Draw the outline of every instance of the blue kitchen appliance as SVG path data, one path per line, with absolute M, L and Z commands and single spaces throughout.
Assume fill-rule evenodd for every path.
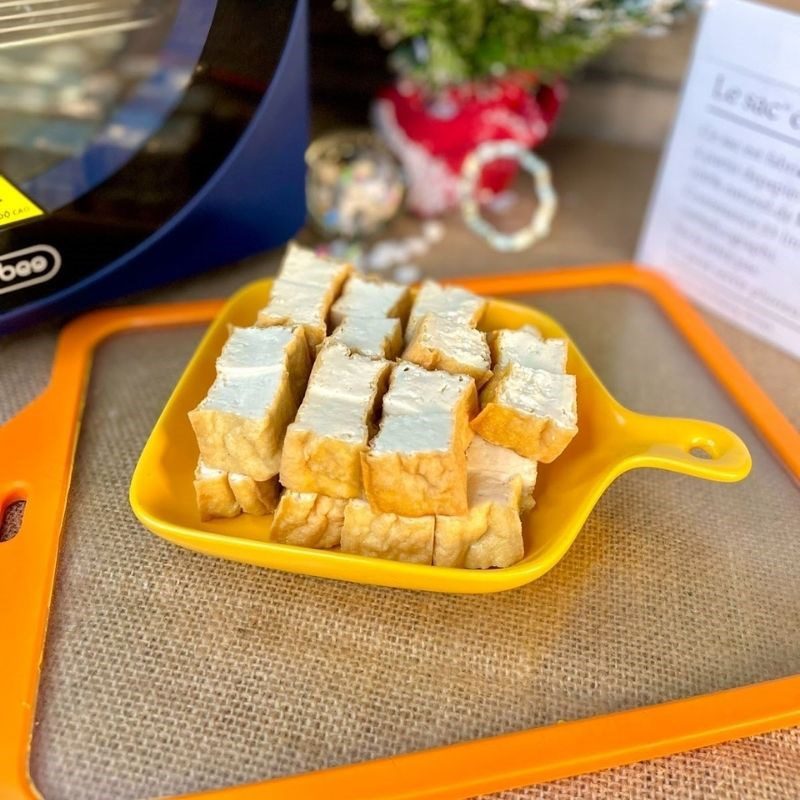
M 58 312 L 72 312 L 98 302 L 234 260 L 287 241 L 304 220 L 304 152 L 307 142 L 307 0 L 111 0 L 75 3 L 58 0 L 31 0 L 0 8 L 0 334 Z

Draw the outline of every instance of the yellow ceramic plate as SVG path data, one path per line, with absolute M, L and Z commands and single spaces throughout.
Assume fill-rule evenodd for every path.
M 249 325 L 266 302 L 271 282 L 266 280 L 247 285 L 228 302 L 208 330 L 165 407 L 144 448 L 132 480 L 129 498 L 135 514 L 150 530 L 175 543 L 207 554 L 295 573 L 418 590 L 466 593 L 491 592 L 513 588 L 538 578 L 554 566 L 568 550 L 600 496 L 616 477 L 632 468 L 655 467 L 717 481 L 734 482 L 745 478 L 752 466 L 749 453 L 740 438 L 722 426 L 703 421 L 645 416 L 624 408 L 612 398 L 570 339 L 568 371 L 577 375 L 579 433 L 558 460 L 540 467 L 535 495 L 537 507 L 524 518 L 525 558 L 510 568 L 478 571 L 411 564 L 269 542 L 271 517 L 241 516 L 231 519 L 202 522 L 196 509 L 192 481 L 198 449 L 187 414 L 205 395 L 215 376 L 215 361 L 227 337 L 227 325 Z M 554 320 L 533 308 L 491 299 L 481 327 L 486 330 L 534 325 L 547 337 L 570 338 Z

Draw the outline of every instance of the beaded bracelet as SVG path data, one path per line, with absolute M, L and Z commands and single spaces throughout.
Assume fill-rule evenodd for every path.
M 505 252 L 521 251 L 548 235 L 557 206 L 557 196 L 552 186 L 549 168 L 546 163 L 524 146 L 513 140 L 500 140 L 482 143 L 463 162 L 459 186 L 460 206 L 465 223 L 474 232 L 486 240 L 495 249 Z M 532 176 L 538 201 L 538 205 L 529 224 L 511 234 L 502 233 L 481 215 L 476 191 L 484 165 L 500 159 L 510 159 L 515 161 Z

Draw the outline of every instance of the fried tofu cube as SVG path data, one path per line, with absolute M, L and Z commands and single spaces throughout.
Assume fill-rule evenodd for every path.
M 288 371 L 284 369 L 256 375 L 228 376 L 224 374 L 218 375 L 207 396 L 189 415 L 197 440 L 202 460 L 209 466 L 229 472 L 243 473 L 258 481 L 268 480 L 278 473 L 284 435 L 297 407 Z
M 466 514 L 457 516 L 447 515 L 436 515 L 433 557 L 432 563 L 436 566 L 464 568 L 467 553 L 472 544 L 482 537 L 488 529 L 489 504 L 482 504 L 476 507 L 471 507 Z
M 407 516 L 423 516 L 431 514 L 461 514 L 467 511 L 466 449 L 472 436 L 469 426 L 470 414 L 474 411 L 475 397 L 474 381 L 466 376 L 426 370 L 412 364 L 400 364 L 393 371 L 389 389 L 383 400 L 383 415 L 379 431 L 362 457 L 362 472 L 366 498 L 375 510 Z
M 519 476 L 499 477 L 489 473 L 482 472 L 469 474 L 469 511 L 463 516 L 436 516 L 433 563 L 438 566 L 463 567 L 474 569 L 511 566 L 524 556 L 524 547 L 519 509 L 522 483 Z
M 279 274 L 274 282 L 268 303 L 258 314 L 257 325 L 263 327 L 300 325 L 304 330 L 309 346 L 313 348 L 320 344 L 327 334 L 327 320 L 330 309 L 340 292 L 344 283 L 354 270 L 351 265 L 337 262 L 318 256 L 312 251 L 290 242 Z
M 419 323 L 403 354 L 404 359 L 429 369 L 438 369 L 455 374 L 467 374 L 475 380 L 478 387 L 482 386 L 491 376 L 489 347 L 484 333 L 451 317 L 439 317 L 433 314 L 427 314 Z
M 469 421 L 478 411 L 478 398 L 474 380 L 470 376 L 450 374 L 441 370 L 429 370 L 409 362 L 399 362 L 392 371 L 388 392 L 383 399 L 383 416 L 413 415 L 419 418 L 440 414 L 453 416 L 457 422 L 459 438 L 466 447 L 471 439 Z
M 472 429 L 483 438 L 495 444 L 512 449 L 521 456 L 546 463 L 553 461 L 565 448 L 577 433 L 576 379 L 574 375 L 560 374 L 509 364 L 481 391 L 482 410 L 471 422 Z
M 346 280 L 354 271 L 352 265 L 315 253 L 312 249 L 304 247 L 291 240 L 288 244 L 277 276 L 278 280 L 288 280 L 294 283 L 321 286 L 326 285 L 331 280 L 338 282 L 337 297 Z
M 353 352 L 341 342 L 329 337 L 317 351 L 317 357 L 309 379 L 306 395 L 340 398 L 348 398 L 360 402 L 367 401 L 374 396 L 374 381 L 378 379 L 388 382 L 392 366 L 390 361 L 371 358 Z
M 422 516 L 432 514 L 461 514 L 467 511 L 466 470 L 466 458 L 463 440 L 458 435 L 456 421 L 449 415 L 431 415 L 421 419 L 410 416 L 384 417 L 381 427 L 370 448 L 362 456 L 362 470 L 365 495 L 376 510 L 408 516 Z
M 463 566 L 468 569 L 481 569 L 511 567 L 524 557 L 524 543 L 520 516 L 508 507 L 493 504 L 489 514 L 486 532 L 468 548 Z
M 532 369 L 542 369 L 550 372 L 565 373 L 568 355 L 568 345 L 566 339 L 543 339 L 539 331 L 531 326 L 525 326 L 516 330 L 498 330 L 489 334 L 489 344 L 491 349 L 492 363 L 496 371 L 500 371 L 509 364 L 515 364 Z
M 289 426 L 284 443 L 280 474 L 283 485 L 295 491 L 327 494 L 334 497 L 350 498 L 359 496 L 362 488 L 361 453 L 366 449 L 369 435 L 369 422 L 366 408 L 342 398 L 326 399 L 321 405 L 306 400 L 293 424 Z
M 392 282 L 379 280 L 354 273 L 348 280 L 341 295 L 332 306 L 331 313 L 331 323 L 335 327 L 351 317 L 397 318 L 404 321 L 408 315 L 411 303 L 411 296 L 408 287 Z
M 341 534 L 341 548 L 342 552 L 406 562 L 424 564 L 432 564 L 435 522 L 434 516 L 405 517 L 392 513 L 375 512 L 365 500 L 354 499 L 347 502 Z
M 406 342 L 410 341 L 416 332 L 416 328 L 428 313 L 440 318 L 449 318 L 461 323 L 468 327 L 475 327 L 479 322 L 486 307 L 486 300 L 462 288 L 449 286 L 445 287 L 433 281 L 425 281 L 419 289 L 409 317 L 406 332 Z
M 310 363 L 307 346 L 302 328 L 296 327 L 265 330 L 254 328 L 234 328 L 217 362 L 217 376 L 206 397 L 188 416 L 195 432 L 201 457 L 206 465 L 230 473 L 241 473 L 257 481 L 266 481 L 278 473 L 281 449 L 286 427 L 294 416 L 307 379 Z
M 274 370 L 288 370 L 297 404 L 302 400 L 311 367 L 311 358 L 306 340 L 301 327 L 282 327 L 278 326 L 265 328 L 231 326 L 229 336 L 216 363 L 217 373 L 232 377 L 250 377 Z
M 200 460 L 197 465 L 194 478 L 194 486 L 197 504 L 201 519 L 205 521 L 215 518 L 228 518 L 238 516 L 241 512 L 241 508 L 232 491 L 228 481 L 228 476 L 225 471 L 208 467 Z
M 482 474 L 493 477 L 497 480 L 511 480 L 516 477 L 520 479 L 520 509 L 523 513 L 532 509 L 535 504 L 533 495 L 537 477 L 537 463 L 530 459 L 522 457 L 511 449 L 494 444 L 476 435 L 467 450 L 467 475 Z
M 287 490 L 282 494 L 273 518 L 270 541 L 322 549 L 339 546 L 347 500 L 314 493 L 304 493 Z
M 401 351 L 403 344 L 402 326 L 400 320 L 395 318 L 365 317 L 352 316 L 345 319 L 334 331 L 325 342 L 337 342 L 347 347 L 350 352 L 373 358 L 384 358 L 393 361 Z
M 284 442 L 280 473 L 282 485 L 296 492 L 312 492 L 340 498 L 359 497 L 362 491 L 361 455 L 366 449 L 372 431 L 376 404 L 384 392 L 391 366 L 390 362 L 353 354 L 341 345 L 328 344 L 321 350 L 314 367 L 306 395 L 294 421 L 288 428 Z
M 280 487 L 277 476 L 265 481 L 257 481 L 246 475 L 235 473 L 229 473 L 228 480 L 230 487 L 243 513 L 254 515 L 265 515 L 273 512 L 277 505 L 280 493 Z

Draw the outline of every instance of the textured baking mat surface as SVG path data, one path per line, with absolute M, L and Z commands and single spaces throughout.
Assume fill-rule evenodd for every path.
M 607 493 L 565 559 L 543 579 L 512 592 L 486 596 L 448 596 L 366 587 L 291 575 L 215 560 L 177 548 L 144 531 L 130 512 L 126 492 L 139 450 L 200 336 L 199 328 L 145 331 L 117 337 L 100 348 L 92 377 L 70 498 L 45 656 L 31 762 L 32 779 L 46 798 L 139 798 L 223 786 L 379 757 L 711 691 L 800 671 L 800 550 L 798 493 L 792 481 L 649 300 L 629 290 L 606 289 L 547 294 L 530 299 L 563 322 L 613 393 L 637 410 L 712 418 L 740 432 L 754 455 L 754 473 L 745 483 L 724 487 L 658 471 L 626 474 Z

